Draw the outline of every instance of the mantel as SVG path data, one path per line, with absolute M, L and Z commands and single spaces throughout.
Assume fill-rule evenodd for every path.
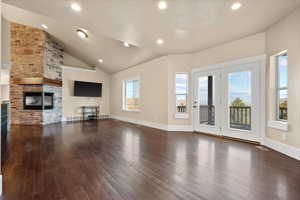
M 17 79 L 15 80 L 15 84 L 22 85 L 51 85 L 55 86 L 62 87 L 62 81 L 60 80 L 49 79 L 44 77 L 26 77 L 28 78 L 23 78 Z

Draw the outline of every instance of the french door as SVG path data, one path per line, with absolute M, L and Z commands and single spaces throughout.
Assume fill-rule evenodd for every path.
M 212 70 L 208 68 L 198 71 L 193 74 L 193 122 L 194 130 L 200 132 L 237 138 L 246 140 L 260 142 L 260 128 L 262 119 L 260 114 L 262 102 L 261 101 L 260 73 L 261 63 L 259 62 L 246 62 L 248 63 L 234 64 L 215 68 Z

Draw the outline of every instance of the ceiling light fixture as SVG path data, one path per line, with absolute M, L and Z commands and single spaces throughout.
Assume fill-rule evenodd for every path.
M 237 3 L 232 4 L 231 9 L 233 10 L 237 10 L 241 8 L 242 4 L 239 2 L 235 2 Z
M 98 62 L 103 63 L 103 59 L 98 59 Z
M 162 45 L 164 42 L 164 40 L 160 38 L 159 39 L 158 38 L 156 42 L 158 45 Z
M 166 9 L 168 6 L 167 2 L 165 1 L 159 1 L 158 6 L 159 9 L 162 10 Z
M 126 47 L 130 47 L 130 44 L 127 42 L 123 42 L 123 45 Z
M 45 29 L 49 29 L 48 28 L 45 24 L 42 24 L 41 27 Z
M 77 29 L 77 35 L 81 38 L 83 39 L 88 38 L 88 35 L 86 30 L 82 29 Z
M 81 11 L 81 6 L 77 3 L 73 3 L 72 2 L 71 7 L 74 11 L 79 12 Z

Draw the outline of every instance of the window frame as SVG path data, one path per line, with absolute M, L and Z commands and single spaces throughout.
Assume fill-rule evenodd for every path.
M 275 58 L 275 78 L 276 84 L 275 82 L 276 90 L 276 121 L 285 122 L 289 121 L 288 120 L 288 116 L 287 116 L 287 120 L 283 119 L 280 119 L 280 113 L 279 109 L 280 101 L 280 91 L 285 90 L 287 91 L 287 103 L 288 101 L 288 83 L 289 81 L 287 76 L 287 87 L 280 87 L 280 82 L 279 65 L 278 58 L 281 56 L 286 54 L 288 57 L 288 50 L 285 50 L 279 53 L 274 56 Z M 288 70 L 289 64 L 288 66 L 287 64 L 287 72 Z M 288 109 L 287 111 L 287 115 L 288 115 Z
M 174 78 L 174 91 L 175 107 L 175 118 L 180 119 L 187 119 L 189 118 L 188 111 L 189 111 L 188 106 L 189 102 L 188 104 L 189 88 L 189 73 L 187 72 L 176 72 Z M 176 90 L 177 76 L 177 75 L 181 75 L 179 74 L 183 74 L 187 76 L 186 83 L 186 92 L 184 93 L 177 94 Z M 182 113 L 178 112 L 176 104 L 177 102 L 177 96 L 180 95 L 185 95 L 186 97 L 186 111 Z
M 138 90 L 139 98 L 138 96 L 139 100 L 141 96 L 140 94 L 141 82 L 140 77 L 136 77 L 132 78 L 126 79 L 122 81 L 122 110 L 128 112 L 140 112 L 140 103 L 139 105 L 139 109 L 128 109 L 127 106 L 127 95 L 126 97 L 127 92 L 126 87 L 127 83 L 133 81 L 137 81 L 139 82 L 139 86 Z

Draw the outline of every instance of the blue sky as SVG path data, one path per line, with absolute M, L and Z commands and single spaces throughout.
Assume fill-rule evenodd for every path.
M 287 55 L 283 55 L 278 57 L 278 61 L 277 61 L 279 65 L 278 66 L 278 73 L 279 87 L 288 87 L 288 57 Z M 288 90 L 281 90 L 280 93 L 280 99 L 286 99 L 288 94 L 287 91 Z
M 251 104 L 251 71 L 242 71 L 238 72 L 230 73 L 228 78 L 229 88 L 229 102 L 232 103 L 236 98 L 240 98 L 247 106 L 250 106 Z
M 188 75 L 186 74 L 176 74 L 176 94 L 184 94 L 187 93 L 187 81 Z M 186 96 L 185 95 L 179 96 L 177 95 L 177 100 L 185 100 Z
M 228 79 L 229 95 L 228 94 L 229 101 L 231 104 L 234 99 L 238 98 L 242 99 L 245 104 L 251 107 L 251 71 L 241 71 L 239 72 L 235 72 L 231 73 L 228 75 Z M 280 76 L 278 77 L 279 81 L 279 86 L 282 87 L 287 87 L 288 83 L 288 57 L 289 56 L 285 55 L 283 56 L 279 56 L 278 59 L 279 66 L 278 71 Z M 203 105 L 207 105 L 208 85 L 208 81 L 207 77 L 200 77 L 199 82 L 200 100 L 200 104 Z M 287 90 L 282 90 L 280 93 L 280 98 L 284 100 L 287 98 Z
M 127 81 L 126 84 L 126 96 L 129 98 L 138 98 L 139 96 L 139 81 L 135 80 L 133 81 Z
M 239 98 L 243 100 L 247 105 L 251 105 L 251 72 L 249 71 L 240 71 L 242 72 L 238 72 L 230 73 L 228 78 L 229 90 L 229 102 L 231 103 L 235 98 Z M 208 85 L 208 81 L 207 77 L 202 77 L 199 79 L 200 95 L 199 93 L 200 99 L 200 104 L 203 105 L 207 105 L 207 101 L 208 89 L 207 90 Z
M 251 71 L 241 71 L 239 72 L 233 72 L 228 75 L 229 93 L 229 102 L 231 103 L 234 99 L 239 98 L 243 100 L 247 105 L 251 105 Z M 287 79 L 287 56 L 278 56 L 279 69 L 278 69 L 280 76 L 279 78 L 281 87 L 287 87 L 288 80 Z M 182 94 L 186 93 L 187 89 L 187 82 L 188 74 L 176 74 L 176 94 Z M 205 105 L 207 104 L 207 97 L 208 93 L 207 86 L 208 88 L 207 81 L 207 77 L 200 77 L 199 82 L 200 92 L 199 97 L 200 95 L 200 104 Z M 139 96 L 139 81 L 133 81 L 131 82 L 127 82 L 127 96 L 132 98 Z M 283 91 L 279 94 L 282 99 L 287 98 L 287 91 Z M 177 100 L 185 100 L 185 95 L 177 96 Z

